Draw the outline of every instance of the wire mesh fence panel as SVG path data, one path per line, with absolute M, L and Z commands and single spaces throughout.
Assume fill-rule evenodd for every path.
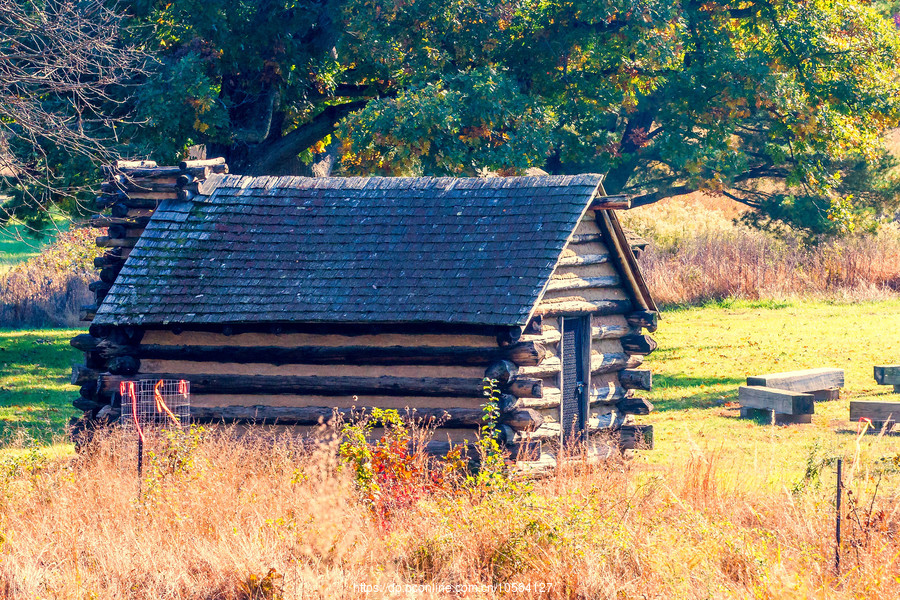
M 133 429 L 185 427 L 190 426 L 190 385 L 188 381 L 163 379 L 157 380 L 143 379 L 134 381 L 123 381 L 120 385 L 122 407 L 120 423 L 125 429 Z

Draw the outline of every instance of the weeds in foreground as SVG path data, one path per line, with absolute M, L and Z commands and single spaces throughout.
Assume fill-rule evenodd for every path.
M 523 491 L 527 484 L 515 482 L 509 473 L 505 454 L 499 443 L 500 432 L 498 427 L 500 390 L 497 380 L 484 379 L 483 423 L 471 445 L 464 443 L 453 446 L 442 460 L 430 455 L 426 447 L 436 424 L 410 423 L 395 410 L 374 408 L 363 417 L 341 426 L 340 458 L 351 473 L 361 499 L 383 529 L 389 529 L 394 519 L 426 497 L 480 495 L 502 491 Z M 381 428 L 383 433 L 372 443 L 374 428 Z
M 533 484 L 526 494 L 510 488 L 481 495 L 430 488 L 428 472 L 417 473 L 427 491 L 390 513 L 390 527 L 384 527 L 357 485 L 355 470 L 341 465 L 340 441 L 326 437 L 317 445 L 265 430 L 243 435 L 227 431 L 210 431 L 168 446 L 163 438 L 147 442 L 157 454 L 165 486 L 152 507 L 136 503 L 138 488 L 132 462 L 134 437 L 115 434 L 98 440 L 93 453 L 74 458 L 36 459 L 23 452 L 0 483 L 0 596 L 7 598 L 266 599 L 349 598 L 372 597 L 421 598 L 459 596 L 536 598 L 679 598 L 898 597 L 896 537 L 900 523 L 896 474 L 885 471 L 878 489 L 876 468 L 862 460 L 853 481 L 842 576 L 833 572 L 833 490 L 822 471 L 822 489 L 810 486 L 796 493 L 722 485 L 719 455 L 700 452 L 689 462 L 647 470 L 638 462 L 613 459 L 601 465 L 572 464 Z M 894 462 L 876 461 L 885 470 Z

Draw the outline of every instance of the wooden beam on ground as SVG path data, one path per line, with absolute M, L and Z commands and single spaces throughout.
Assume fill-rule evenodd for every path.
M 810 394 L 760 386 L 739 386 L 738 399 L 742 407 L 769 410 L 776 413 L 796 415 L 803 414 L 812 414 L 814 410 L 814 397 Z
M 863 418 L 869 419 L 874 423 L 897 422 L 900 418 L 900 402 L 868 401 L 850 401 L 850 421 L 856 422 Z
M 806 392 L 844 387 L 844 370 L 836 368 L 817 368 L 812 369 L 778 373 L 749 377 L 747 379 L 747 386 L 767 387 L 799 392 Z
M 746 407 L 740 407 L 740 417 L 743 419 L 762 419 L 767 424 L 773 422 L 778 425 L 801 424 L 808 424 L 812 422 L 812 414 L 799 414 L 795 415 L 778 413 L 767 409 L 761 409 Z
M 874 378 L 879 385 L 892 385 L 897 386 L 900 382 L 900 365 L 883 366 L 874 366 Z
M 840 399 L 840 388 L 832 388 L 830 389 L 818 390 L 814 390 L 810 392 L 813 395 L 816 402 L 831 401 Z

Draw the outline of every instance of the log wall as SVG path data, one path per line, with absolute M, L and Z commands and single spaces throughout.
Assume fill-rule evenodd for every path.
M 560 439 L 561 366 L 559 355 L 560 321 L 563 316 L 591 315 L 591 358 L 589 431 L 595 432 L 618 429 L 634 422 L 633 414 L 647 414 L 653 407 L 647 400 L 636 395 L 636 390 L 650 390 L 650 373 L 640 368 L 644 356 L 655 348 L 655 343 L 642 333 L 645 326 L 655 327 L 655 317 L 636 311 L 623 284 L 624 279 L 597 223 L 597 212 L 588 211 L 563 251 L 544 294 L 535 311 L 542 319 L 542 333 L 525 335 L 521 340 L 540 342 L 545 346 L 546 356 L 537 366 L 519 368 L 520 376 L 536 377 L 542 381 L 543 397 L 525 400 L 523 405 L 537 409 L 543 420 L 543 427 L 529 435 L 549 441 Z

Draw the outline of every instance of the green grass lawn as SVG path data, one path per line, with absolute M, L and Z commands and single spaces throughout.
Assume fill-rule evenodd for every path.
M 0 445 L 14 442 L 24 434 L 42 444 L 61 443 L 69 418 L 79 413 L 70 404 L 79 391 L 69 384 L 72 363 L 83 361 L 83 355 L 69 345 L 69 340 L 80 331 L 65 329 L 47 329 L 43 330 L 0 330 Z
M 726 302 L 715 306 L 664 311 L 655 337 L 660 348 L 646 359 L 645 366 L 653 371 L 653 390 L 650 394 L 656 412 L 638 420 L 654 425 L 655 449 L 643 458 L 654 464 L 714 453 L 720 457 L 736 480 L 758 477 L 771 484 L 790 484 L 802 476 L 814 446 L 821 457 L 843 455 L 851 459 L 857 452 L 857 425 L 849 422 L 849 401 L 863 399 L 900 401 L 890 386 L 877 386 L 872 375 L 874 364 L 900 364 L 900 301 L 855 304 Z M 738 419 L 737 390 L 747 376 L 817 367 L 836 367 L 845 369 L 845 385 L 840 400 L 816 403 L 812 424 L 773 427 L 761 421 Z M 858 452 L 870 462 L 881 455 L 896 455 L 900 449 L 900 434 L 881 437 L 870 435 L 861 440 Z
M 53 242 L 56 238 L 56 231 L 52 229 L 48 230 L 46 235 L 40 239 L 31 238 L 28 234 L 27 229 L 24 225 L 12 223 L 0 228 L 0 274 L 17 264 L 38 255 L 43 247 Z M 70 222 L 66 219 L 56 219 L 57 226 L 62 230 L 68 228 Z
M 812 449 L 817 446 L 821 456 L 853 456 L 857 451 L 856 425 L 848 421 L 850 399 L 900 400 L 890 387 L 876 386 L 872 372 L 873 364 L 900 364 L 900 301 L 855 304 L 800 303 L 727 303 L 723 305 L 665 311 L 655 336 L 660 348 L 645 361 L 654 373 L 654 389 L 649 395 L 657 410 L 638 421 L 655 425 L 655 450 L 643 453 L 640 459 L 656 465 L 716 454 L 726 476 L 732 476 L 737 484 L 752 478 L 770 485 L 791 485 L 802 476 Z M 67 344 L 77 330 L 0 331 L 0 437 L 10 441 L 21 429 L 45 443 L 62 438 L 67 420 L 76 413 L 70 403 L 78 391 L 68 383 L 71 364 L 83 358 Z M 817 403 L 812 425 L 773 426 L 760 421 L 738 419 L 737 388 L 750 375 L 824 366 L 844 367 L 847 381 L 840 400 Z M 900 452 L 900 434 L 879 438 L 871 434 L 861 441 L 859 453 L 868 460 Z

